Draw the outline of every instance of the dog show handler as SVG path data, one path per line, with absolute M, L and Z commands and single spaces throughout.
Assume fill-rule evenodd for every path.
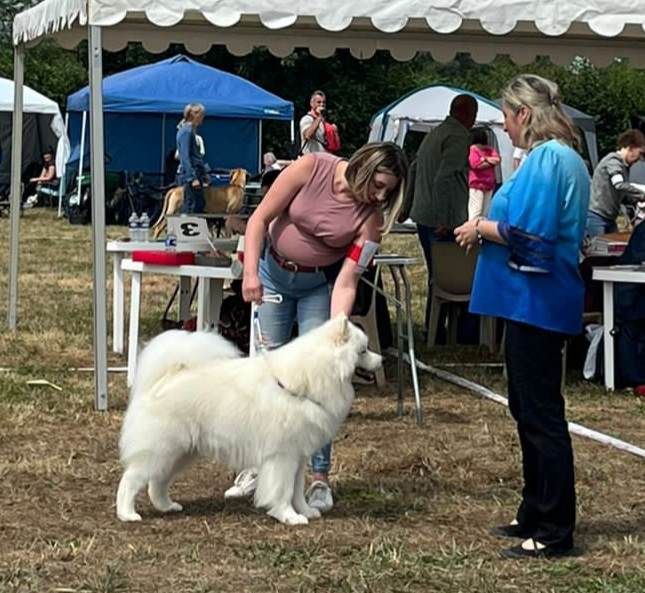
M 205 117 L 205 107 L 198 103 L 189 103 L 184 110 L 184 118 L 178 127 L 176 138 L 177 148 L 179 156 L 179 164 L 177 176 L 177 183 L 184 187 L 184 199 L 181 213 L 187 214 L 200 213 L 204 211 L 204 188 L 209 182 L 201 150 L 197 141 L 196 130 L 201 124 Z
M 359 149 L 348 161 L 324 152 L 308 154 L 287 167 L 275 181 L 248 222 L 245 238 L 244 267 L 242 294 L 246 302 L 256 302 L 263 340 L 269 349 L 289 342 L 295 322 L 301 335 L 341 313 L 351 315 L 359 279 L 364 267 L 363 251 L 372 249 L 391 228 L 401 207 L 408 168 L 407 161 L 400 147 L 391 142 L 368 144 Z M 333 499 L 328 479 L 331 456 L 331 442 L 311 457 L 313 479 L 306 495 L 308 504 L 324 513 L 333 507 Z M 254 470 L 245 470 L 237 476 L 234 486 L 226 492 L 226 497 L 245 496 L 253 492 L 255 479 Z M 283 299 L 281 303 L 261 301 L 266 294 L 281 294 Z

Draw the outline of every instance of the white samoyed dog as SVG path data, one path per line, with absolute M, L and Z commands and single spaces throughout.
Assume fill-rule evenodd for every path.
M 304 477 L 307 460 L 313 452 L 332 440 L 350 410 L 354 395 L 351 379 L 357 366 L 373 371 L 381 365 L 381 356 L 367 350 L 367 336 L 342 315 L 277 349 L 249 358 L 242 357 L 235 347 L 217 334 L 172 330 L 155 337 L 142 352 L 120 438 L 120 458 L 125 469 L 118 488 L 116 504 L 117 517 L 122 521 L 140 521 L 141 517 L 135 510 L 135 496 L 146 484 L 151 504 L 161 512 L 179 511 L 183 508 L 169 497 L 169 487 L 179 472 L 198 456 L 210 457 L 237 471 L 250 467 L 259 467 L 254 503 L 280 522 L 291 525 L 305 524 L 321 514 L 305 502 Z

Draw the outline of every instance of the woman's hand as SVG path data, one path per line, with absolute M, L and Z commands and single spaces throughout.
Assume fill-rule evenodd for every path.
M 263 289 L 261 282 L 257 273 L 255 274 L 245 274 L 243 278 L 242 287 L 242 295 L 245 302 L 254 302 L 258 305 L 262 303 Z
M 199 179 L 194 179 L 191 184 L 192 187 L 195 188 L 199 188 L 201 185 L 201 183 Z
M 478 243 L 477 226 L 479 219 L 473 219 L 465 222 L 454 230 L 455 240 L 458 245 L 466 249 L 467 252 Z

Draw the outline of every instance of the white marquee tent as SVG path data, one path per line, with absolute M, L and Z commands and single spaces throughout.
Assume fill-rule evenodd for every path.
M 12 155 L 20 154 L 23 105 L 24 51 L 45 37 L 54 37 L 63 47 L 71 47 L 88 38 L 91 100 L 94 291 L 94 338 L 96 407 L 107 408 L 107 352 L 104 203 L 103 138 L 101 83 L 102 79 L 102 51 L 121 49 L 130 41 L 140 41 L 148 51 L 160 52 L 171 43 L 183 43 L 192 53 L 203 53 L 213 44 L 224 45 L 235 55 L 247 54 L 254 46 L 265 46 L 278 56 L 286 56 L 296 47 L 307 47 L 317 57 L 331 56 L 337 48 L 347 48 L 358 58 L 368 58 L 378 49 L 389 50 L 396 59 L 410 59 L 419 51 L 430 51 L 435 59 L 447 62 L 458 52 L 468 52 L 479 62 L 491 61 L 497 54 L 507 54 L 520 63 L 528 63 L 539 55 L 547 55 L 559 63 L 567 63 L 576 55 L 586 56 L 598 65 L 605 65 L 616 57 L 628 57 L 635 66 L 645 66 L 645 2 L 641 0 L 587 0 L 583 2 L 557 2 L 553 0 L 431 0 L 422 3 L 417 0 L 327 0 L 316 3 L 300 0 L 46 0 L 14 17 L 14 76 L 16 91 Z M 19 164 L 12 162 L 12 205 L 11 209 L 8 326 L 17 328 L 19 201 Z
M 403 147 L 408 131 L 426 132 L 443 121 L 448 114 L 450 104 L 455 97 L 466 92 L 462 89 L 438 85 L 431 85 L 408 94 L 379 111 L 371 120 L 369 141 L 383 140 L 395 142 Z M 499 152 L 502 158 L 501 167 L 502 180 L 512 175 L 512 161 L 513 147 L 509 137 L 504 130 L 503 113 L 497 104 L 474 93 L 469 93 L 476 98 L 478 105 L 477 119 L 475 125 L 488 127 L 494 134 Z
M 64 170 L 66 158 L 69 154 L 69 144 L 59 106 L 56 102 L 26 86 L 22 88 L 24 93 L 23 106 L 23 113 L 27 115 L 23 122 L 22 170 L 33 161 L 39 161 L 43 150 L 50 145 L 56 149 L 56 170 L 59 172 Z M 11 114 L 14 110 L 14 81 L 0 77 L 0 143 L 2 154 L 8 156 L 11 151 L 10 141 L 12 124 Z M 0 184 L 9 179 L 10 170 L 9 161 L 4 157 L 0 163 Z
M 410 92 L 377 112 L 371 119 L 369 141 L 389 140 L 404 146 L 406 136 L 409 131 L 426 132 L 443 121 L 448 114 L 450 103 L 457 95 L 468 91 L 461 89 L 439 85 L 432 85 Z M 500 106 L 501 100 L 494 101 L 480 96 L 475 93 L 470 93 L 477 99 L 478 107 L 476 126 L 483 126 L 489 128 L 495 136 L 497 147 L 502 158 L 501 167 L 502 180 L 507 179 L 512 173 L 513 147 L 509 137 L 504 130 L 503 113 Z M 595 124 L 593 117 L 567 105 L 562 105 L 565 111 L 580 129 L 586 148 L 586 154 L 593 169 L 597 165 L 598 159 Z

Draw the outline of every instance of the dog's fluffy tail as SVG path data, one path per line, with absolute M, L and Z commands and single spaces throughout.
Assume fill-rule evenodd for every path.
M 209 361 L 220 359 L 229 359 L 241 357 L 241 353 L 234 345 L 216 333 L 204 332 L 189 332 L 181 330 L 169 330 L 154 338 L 144 349 L 139 358 L 135 379 L 131 394 L 132 399 L 137 398 L 144 393 L 150 393 L 155 384 L 161 379 L 175 374 L 185 368 L 196 367 Z

